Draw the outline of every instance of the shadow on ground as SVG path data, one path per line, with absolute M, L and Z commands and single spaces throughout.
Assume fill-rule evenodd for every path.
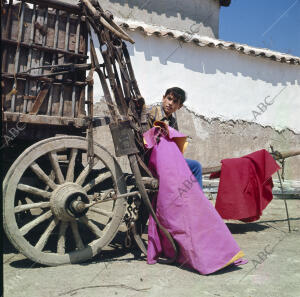
M 257 232 L 262 231 L 271 227 L 264 225 L 263 225 L 259 223 L 249 223 L 245 224 L 241 223 L 226 223 L 227 226 L 232 234 L 244 234 L 250 232 Z

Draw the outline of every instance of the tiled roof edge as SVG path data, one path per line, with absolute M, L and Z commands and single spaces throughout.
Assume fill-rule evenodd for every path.
M 165 27 L 146 24 L 142 22 L 130 20 L 126 20 L 115 18 L 116 22 L 123 28 L 127 30 L 133 31 L 137 31 L 141 32 L 146 35 L 150 36 L 154 35 L 160 37 L 169 37 L 184 42 L 189 43 L 193 43 L 198 46 L 202 47 L 205 46 L 223 49 L 228 50 L 233 50 L 238 52 L 244 54 L 256 57 L 260 57 L 269 59 L 275 61 L 289 64 L 300 65 L 300 57 L 295 56 L 284 53 L 279 52 L 264 48 L 259 48 L 247 45 L 234 42 L 226 41 L 221 40 L 210 37 L 205 36 L 201 36 L 197 34 L 193 34 L 177 30 L 165 28 Z

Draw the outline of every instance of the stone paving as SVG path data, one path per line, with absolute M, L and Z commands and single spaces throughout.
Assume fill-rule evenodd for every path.
M 245 224 L 240 222 L 232 221 L 226 222 L 249 262 L 248 264 L 234 268 L 226 268 L 212 275 L 204 276 L 181 267 L 158 264 L 152 265 L 147 265 L 144 259 L 137 258 L 130 252 L 116 250 L 104 252 L 86 263 L 79 265 L 68 265 L 56 267 L 44 267 L 32 262 L 14 250 L 7 241 L 4 245 L 4 297 L 46 297 L 73 296 L 80 297 L 87 296 L 91 297 L 96 296 L 194 296 L 263 297 L 300 297 L 300 199 L 287 200 L 290 216 L 290 220 L 292 232 L 289 234 L 283 200 L 274 199 L 264 212 L 259 222 Z

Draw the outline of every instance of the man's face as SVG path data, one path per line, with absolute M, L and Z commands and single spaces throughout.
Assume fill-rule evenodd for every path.
M 182 107 L 182 104 L 181 104 L 179 99 L 178 99 L 171 93 L 166 96 L 163 96 L 162 102 L 164 113 L 165 111 L 166 116 L 169 116 L 174 112 Z

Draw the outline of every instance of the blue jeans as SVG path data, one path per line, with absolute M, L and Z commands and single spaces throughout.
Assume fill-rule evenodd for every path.
M 185 159 L 189 167 L 193 174 L 196 178 L 201 188 L 203 189 L 202 182 L 202 168 L 201 164 L 198 161 L 190 159 Z

